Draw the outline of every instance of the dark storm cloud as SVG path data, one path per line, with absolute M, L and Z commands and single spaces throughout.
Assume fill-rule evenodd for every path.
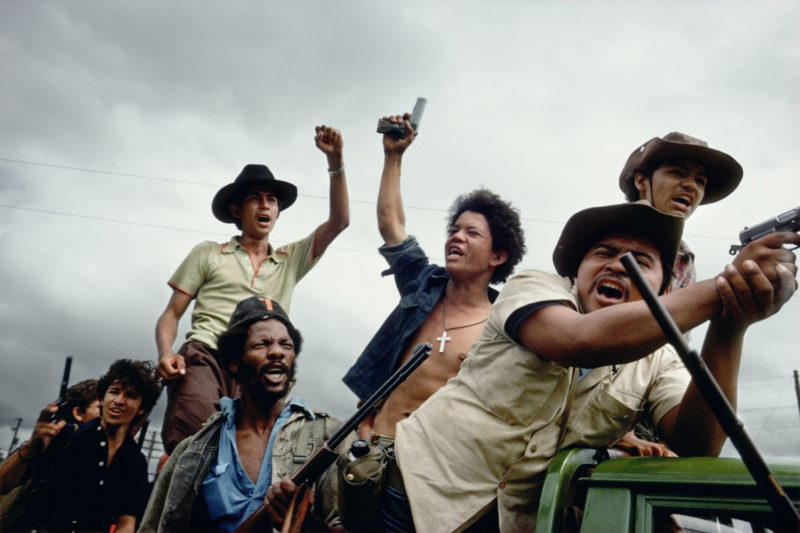
M 714 276 L 728 260 L 727 247 L 740 229 L 797 204 L 798 93 L 796 4 L 736 2 L 722 11 L 716 4 L 644 4 L 632 12 L 628 2 L 559 4 L 508 2 L 99 2 L 36 2 L 0 1 L 0 156 L 37 164 L 0 161 L 0 205 L 0 246 L 5 255 L 0 263 L 0 411 L 24 417 L 28 431 L 40 408 L 55 395 L 65 354 L 75 355 L 74 381 L 101 373 L 116 357 L 155 358 L 153 328 L 170 294 L 166 282 L 185 254 L 201 240 L 226 241 L 235 230 L 214 220 L 209 210 L 212 195 L 248 162 L 265 162 L 279 175 L 297 182 L 301 195 L 296 205 L 281 215 L 273 242 L 287 242 L 309 234 L 328 210 L 325 157 L 312 145 L 313 125 L 329 121 L 344 132 L 352 223 L 297 289 L 291 313 L 306 337 L 297 390 L 313 404 L 342 417 L 351 413 L 355 400 L 339 380 L 398 299 L 392 280 L 378 275 L 386 266 L 375 250 L 380 243 L 374 208 L 383 154 L 374 128 L 378 116 L 406 111 L 418 95 L 430 97 L 421 133 L 404 160 L 403 189 L 408 226 L 436 261 L 440 259 L 446 207 L 458 193 L 486 184 L 520 207 L 530 249 L 522 267 L 552 270 L 550 253 L 564 220 L 577 209 L 622 200 L 615 181 L 625 156 L 641 141 L 676 129 L 700 136 L 734 154 L 746 168 L 743 184 L 727 201 L 700 209 L 687 224 L 687 238 L 697 254 L 700 278 Z M 745 383 L 753 364 L 783 376 L 797 363 L 791 333 L 800 316 L 797 296 L 779 315 L 755 326 L 748 335 L 741 379 Z M 785 433 L 773 438 L 761 435 L 767 453 L 797 455 Z M 785 406 L 792 397 L 768 390 L 768 400 Z M 741 412 L 761 405 L 742 397 Z M 98 169 L 118 174 L 98 174 L 79 169 Z M 0 427 L 12 423 L 0 414 Z

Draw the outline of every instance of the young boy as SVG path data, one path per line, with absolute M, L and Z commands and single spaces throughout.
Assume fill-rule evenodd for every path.
M 49 421 L 49 415 L 58 409 L 55 402 L 43 410 L 30 439 L 0 467 L 0 484 L 5 492 L 20 485 L 28 478 L 32 484 L 25 501 L 26 513 L 22 524 L 2 524 L 6 530 L 19 529 L 53 531 L 108 531 L 112 525 L 120 533 L 134 533 L 137 520 L 143 513 L 149 491 L 146 460 L 130 434 L 131 426 L 139 423 L 153 407 L 161 391 L 151 362 L 120 359 L 114 362 L 97 384 L 97 396 L 102 406 L 102 415 L 80 425 Z
M 632 152 L 620 174 L 619 185 L 629 203 L 643 200 L 659 211 L 688 219 L 698 206 L 715 202 L 726 197 L 736 189 L 743 177 L 743 169 L 735 159 L 726 153 L 709 147 L 705 141 L 679 132 L 672 132 L 660 138 L 654 137 Z M 682 240 L 673 272 L 672 290 L 684 287 L 696 280 L 694 254 Z

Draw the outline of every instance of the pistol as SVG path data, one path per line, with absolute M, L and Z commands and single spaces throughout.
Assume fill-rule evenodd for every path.
M 389 134 L 398 139 L 405 138 L 406 133 L 404 124 L 397 124 L 384 119 L 379 119 L 377 128 L 377 132 L 383 134 Z M 415 135 L 418 135 L 419 125 L 427 103 L 426 99 L 422 97 L 418 97 L 415 104 L 411 115 L 409 121 L 414 131 Z
M 72 356 L 67 356 L 65 361 L 64 370 L 60 387 L 59 397 L 56 402 L 58 407 L 55 413 L 50 413 L 48 421 L 51 422 L 55 422 L 61 418 L 67 401 L 66 396 L 70 374 L 72 361 Z
M 734 255 L 740 251 L 746 245 L 755 240 L 771 233 L 787 231 L 792 232 L 796 232 L 800 230 L 800 207 L 796 207 L 773 218 L 751 227 L 745 227 L 739 234 L 740 245 L 732 244 L 729 250 L 730 255 Z

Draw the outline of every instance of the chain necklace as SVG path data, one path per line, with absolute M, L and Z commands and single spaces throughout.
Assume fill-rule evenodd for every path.
M 443 321 L 443 331 L 441 336 L 435 339 L 440 342 L 439 353 L 443 353 L 446 341 L 447 342 L 453 339 L 447 335 L 448 331 L 446 323 L 446 296 L 444 296 L 442 301 L 443 305 L 442 307 Z M 466 328 L 478 325 L 488 320 L 489 314 L 481 320 L 468 324 L 449 328 L 451 331 L 454 330 Z

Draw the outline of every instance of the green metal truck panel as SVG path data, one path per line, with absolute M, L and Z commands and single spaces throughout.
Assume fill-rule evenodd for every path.
M 552 462 L 543 483 L 536 532 L 577 531 L 586 532 L 609 531 L 620 532 L 687 531 L 744 532 L 779 531 L 773 512 L 740 459 L 699 457 L 687 458 L 608 458 L 603 450 L 572 449 L 561 452 Z M 800 508 L 800 461 L 770 462 L 770 467 L 795 506 Z

